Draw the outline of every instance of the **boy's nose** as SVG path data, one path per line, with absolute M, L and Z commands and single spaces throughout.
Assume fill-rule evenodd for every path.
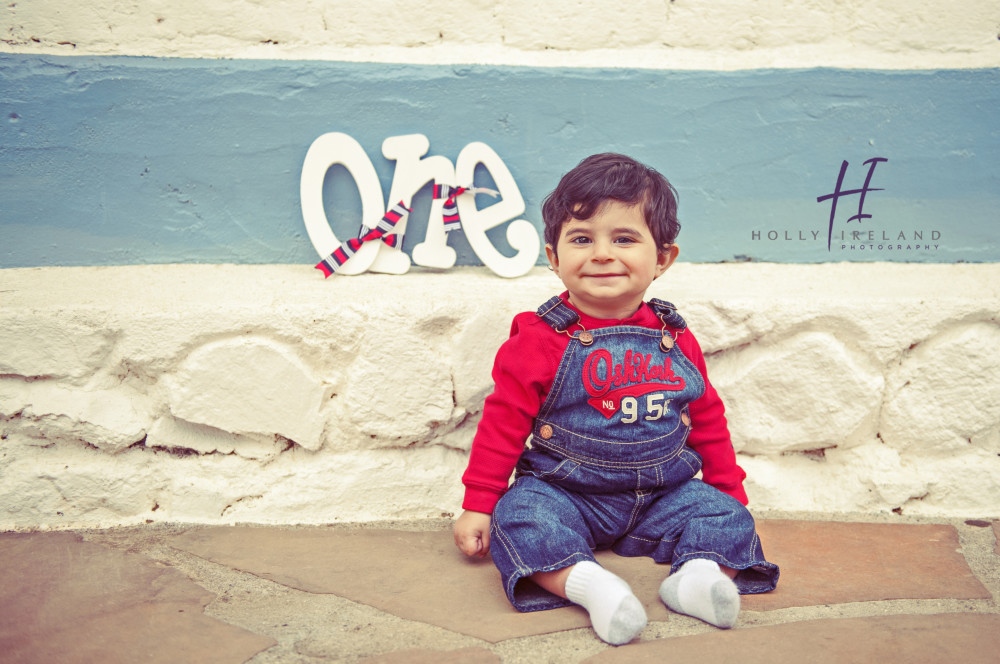
M 595 241 L 593 247 L 592 260 L 604 262 L 612 259 L 611 246 L 609 242 Z

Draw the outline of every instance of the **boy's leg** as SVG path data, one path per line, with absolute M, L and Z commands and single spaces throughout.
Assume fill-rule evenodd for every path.
M 647 616 L 642 605 L 624 580 L 592 561 L 582 561 L 572 566 L 549 572 L 538 572 L 528 578 L 552 593 L 569 599 L 587 610 L 594 630 L 602 640 L 613 645 L 621 645 L 632 641 L 647 624 Z
M 567 598 L 566 589 L 566 582 L 569 575 L 575 565 L 547 572 L 537 572 L 528 578 L 539 586 L 551 593 L 563 598 Z
M 698 618 L 717 627 L 727 629 L 735 625 L 739 614 L 740 602 L 739 592 L 735 584 L 716 562 L 706 559 L 689 559 L 679 570 L 669 575 L 661 584 L 659 594 L 664 603 L 673 611 Z
M 526 611 L 545 609 L 576 603 L 588 610 L 594 630 L 602 640 L 617 645 L 631 641 L 646 625 L 646 613 L 626 582 L 594 562 L 592 551 L 595 545 L 585 514 L 586 505 L 563 490 L 532 477 L 521 477 L 504 496 L 493 511 L 491 553 L 503 580 L 508 597 L 517 610 Z
M 672 563 L 672 573 L 661 587 L 661 598 L 673 610 L 697 617 L 720 627 L 732 627 L 739 613 L 739 593 L 765 592 L 774 588 L 778 575 L 778 568 L 764 559 L 752 516 L 740 502 L 696 479 L 655 496 L 640 520 L 629 533 L 615 544 L 614 550 L 622 555 L 647 555 L 662 563 Z

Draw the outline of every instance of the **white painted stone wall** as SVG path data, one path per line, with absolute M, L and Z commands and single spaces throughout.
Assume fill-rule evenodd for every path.
M 490 363 L 514 313 L 533 308 L 560 287 L 545 269 L 509 282 L 480 269 L 323 279 L 310 266 L 174 266 L 0 270 L 0 528 L 60 527 L 157 521 L 307 523 L 433 517 L 459 510 L 461 474 L 489 380 Z M 910 514 L 1000 517 L 1000 268 L 995 265 L 681 265 L 656 284 L 650 294 L 676 301 L 708 352 L 710 372 L 726 403 L 752 503 L 757 510 L 900 511 Z M 993 0 L 958 0 L 944 4 L 903 0 L 648 0 L 625 13 L 596 0 L 433 2 L 344 1 L 140 0 L 69 3 L 58 0 L 17 0 L 4 5 L 0 52 L 216 58 L 220 57 L 721 70 L 775 67 L 920 69 L 1000 67 L 1000 5 Z
M 211 0 L 125 0 L 73 3 L 62 0 L 19 0 L 4 7 L 6 25 L 0 50 L 87 55 L 116 54 L 191 57 L 275 58 L 436 63 L 485 63 L 521 65 L 727 69 L 825 66 L 884 69 L 991 67 L 1000 64 L 1000 5 L 994 0 L 953 0 L 947 3 L 907 0 L 650 0 L 630 3 L 627 10 L 600 0 L 474 0 L 469 2 L 397 0 L 370 0 L 362 4 L 345 0 Z
M 0 528 L 105 525 L 152 521 L 306 523 L 434 517 L 460 510 L 460 477 L 490 383 L 491 362 L 515 312 L 532 309 L 559 289 L 558 280 L 544 268 L 516 280 L 500 279 L 484 268 L 464 268 L 445 273 L 417 270 L 403 277 L 370 274 L 325 280 L 310 266 L 172 266 L 0 270 Z M 679 264 L 655 283 L 649 295 L 672 300 L 690 322 L 708 357 L 710 376 L 728 405 L 731 428 L 753 506 L 758 510 L 881 511 L 900 509 L 907 514 L 1000 517 L 1000 265 L 848 265 Z

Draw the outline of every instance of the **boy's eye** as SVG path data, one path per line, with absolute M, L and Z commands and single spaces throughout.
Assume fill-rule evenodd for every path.
M 617 238 L 616 237 L 615 242 L 618 243 L 627 244 L 634 243 L 635 239 L 630 236 L 621 236 Z
M 590 242 L 590 238 L 582 235 L 578 235 L 571 238 L 568 242 L 575 244 L 585 244 Z

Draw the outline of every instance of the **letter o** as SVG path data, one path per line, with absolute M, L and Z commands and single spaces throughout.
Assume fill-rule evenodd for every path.
M 360 144 L 349 135 L 337 132 L 320 135 L 311 145 L 304 160 L 300 182 L 300 202 L 307 233 L 320 258 L 325 258 L 341 245 L 333 231 L 326 216 L 323 203 L 323 182 L 330 167 L 336 164 L 344 165 L 357 185 L 362 205 L 362 224 L 373 229 L 385 213 L 385 206 L 380 183 L 372 162 Z M 379 248 L 380 242 L 367 242 L 336 272 L 345 275 L 360 274 L 368 269 L 374 261 Z
M 606 349 L 601 348 L 590 353 L 584 361 L 583 376 L 584 390 L 592 397 L 601 397 L 609 391 L 612 377 L 612 369 L 613 359 L 611 353 Z M 604 363 L 605 375 L 604 379 L 599 375 L 600 365 Z

